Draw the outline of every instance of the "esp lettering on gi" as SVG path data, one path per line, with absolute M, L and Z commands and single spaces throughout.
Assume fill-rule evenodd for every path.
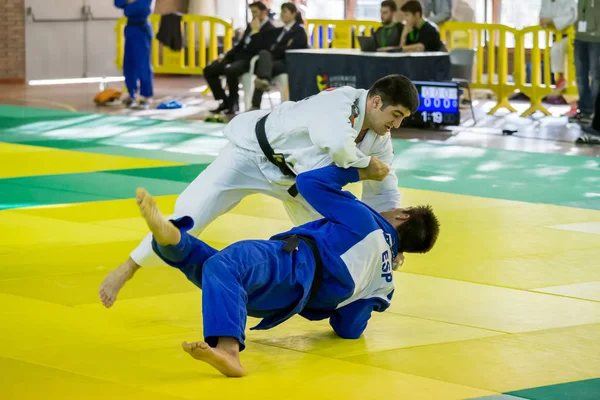
M 388 282 L 388 283 L 392 281 L 392 271 L 391 262 L 389 258 L 389 250 L 387 250 L 382 253 L 382 273 L 381 277 L 385 278 L 386 282 Z

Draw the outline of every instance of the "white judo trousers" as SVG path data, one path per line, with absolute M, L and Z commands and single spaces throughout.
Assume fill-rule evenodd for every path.
M 367 95 L 367 90 L 345 87 L 323 93 L 299 102 L 285 102 L 271 111 L 266 121 L 265 130 L 269 142 L 276 153 L 282 153 L 297 174 L 334 163 L 343 168 L 351 167 L 364 168 L 369 164 L 371 156 L 375 156 L 390 166 L 394 157 L 390 134 L 379 135 L 369 130 L 358 145 L 355 141 L 364 124 Z M 197 236 L 215 219 L 231 210 L 246 196 L 257 193 L 271 196 L 282 201 L 290 219 L 296 226 L 322 218 L 299 194 L 293 198 L 287 191 L 296 182 L 293 177 L 286 176 L 265 157 L 256 138 L 255 128 L 259 119 L 268 113 L 264 111 L 250 111 L 237 116 L 225 127 L 224 134 L 231 142 L 222 149 L 218 156 L 181 194 L 176 201 L 174 213 L 169 218 L 191 217 L 195 223 L 189 234 Z M 397 177 L 392 167 L 389 174 L 383 181 L 362 181 L 362 200 L 378 212 L 400 207 L 400 196 Z M 151 247 L 152 235 L 148 234 L 130 256 L 141 267 L 167 266 L 154 252 Z
M 293 198 L 288 192 L 288 188 L 295 182 L 291 179 L 288 185 L 270 182 L 263 172 L 264 168 L 274 169 L 274 173 L 279 172 L 278 168 L 270 163 L 263 155 L 243 149 L 229 142 L 221 151 L 217 158 L 197 177 L 189 185 L 176 200 L 174 214 L 168 217 L 174 219 L 189 215 L 194 221 L 194 227 L 188 232 L 196 237 L 212 222 L 221 215 L 226 213 L 236 206 L 246 196 L 258 193 L 267 195 L 281 200 L 291 220 L 295 225 L 299 225 L 322 218 L 299 194 Z M 151 245 L 152 235 L 149 233 L 131 254 L 131 258 L 139 265 L 144 267 L 167 266 L 153 251 Z

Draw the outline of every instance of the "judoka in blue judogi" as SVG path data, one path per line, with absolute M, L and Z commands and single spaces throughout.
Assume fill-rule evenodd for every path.
M 151 44 L 153 36 L 152 28 L 149 22 L 148 18 L 152 12 L 152 6 L 153 0 L 114 0 L 115 7 L 123 9 L 127 22 L 124 33 L 125 39 L 125 44 L 123 64 L 123 71 L 126 85 L 130 96 L 126 103 L 131 108 L 146 109 L 149 107 L 148 99 L 153 96 L 153 73 L 151 65 Z M 138 89 L 138 80 L 139 82 L 139 93 L 142 97 L 137 99 Z
M 378 173 L 388 167 L 373 156 L 368 168 L 343 168 L 331 166 L 302 173 L 296 179 L 298 191 L 324 218 L 292 229 L 266 240 L 249 240 L 237 242 L 219 251 L 187 233 L 194 222 L 187 216 L 170 222 L 162 216 L 153 198 L 143 189 L 138 189 L 137 199 L 141 212 L 153 233 L 153 248 L 164 261 L 184 273 L 189 280 L 202 289 L 202 309 L 205 342 L 183 343 L 183 348 L 195 358 L 207 362 L 227 376 L 243 376 L 238 352 L 244 350 L 247 315 L 263 319 L 254 329 L 269 329 L 282 323 L 297 313 L 308 320 L 328 319 L 333 329 L 341 338 L 356 339 L 363 333 L 373 311 L 382 312 L 389 308 L 394 290 L 392 271 L 394 261 L 403 252 L 428 252 L 436 242 L 439 230 L 438 220 L 429 206 L 392 210 L 379 214 L 349 192 L 341 190 L 349 183 L 387 175 Z

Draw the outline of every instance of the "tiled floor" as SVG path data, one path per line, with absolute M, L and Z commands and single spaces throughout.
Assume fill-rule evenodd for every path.
M 355 342 L 335 338 L 327 322 L 309 322 L 297 317 L 270 331 L 248 331 L 248 347 L 241 357 L 249 375 L 241 380 L 227 380 L 181 351 L 179 343 L 202 338 L 201 292 L 176 271 L 168 268 L 143 268 L 126 287 L 110 311 L 98 304 L 97 288 L 106 273 L 121 262 L 147 231 L 133 200 L 135 188 L 142 185 L 158 197 L 162 209 L 170 213 L 178 193 L 211 162 L 225 142 L 220 133 L 223 125 L 63 112 L 4 106 L 0 108 L 0 339 L 0 394 L 3 399 L 204 399 L 208 398 L 295 399 L 457 399 L 486 397 L 500 399 L 597 399 L 600 395 L 600 173 L 598 158 L 541 151 L 519 151 L 477 146 L 454 138 L 440 142 L 394 139 L 395 162 L 405 205 L 432 203 L 443 225 L 439 243 L 429 255 L 409 255 L 401 272 L 395 273 L 396 293 L 390 311 L 373 317 L 364 336 Z M 279 202 L 266 196 L 252 196 L 211 225 L 200 237 L 219 248 L 240 239 L 265 238 L 292 226 Z

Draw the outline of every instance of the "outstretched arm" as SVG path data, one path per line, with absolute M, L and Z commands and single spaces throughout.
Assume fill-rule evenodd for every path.
M 373 211 L 359 200 L 351 193 L 341 189 L 348 184 L 359 180 L 376 179 L 382 179 L 388 174 L 389 168 L 378 159 L 372 158 L 368 167 L 363 169 L 351 168 L 346 169 L 335 166 L 329 166 L 299 174 L 295 181 L 299 192 L 313 208 L 325 218 L 331 221 L 348 226 L 370 226 L 373 222 Z

